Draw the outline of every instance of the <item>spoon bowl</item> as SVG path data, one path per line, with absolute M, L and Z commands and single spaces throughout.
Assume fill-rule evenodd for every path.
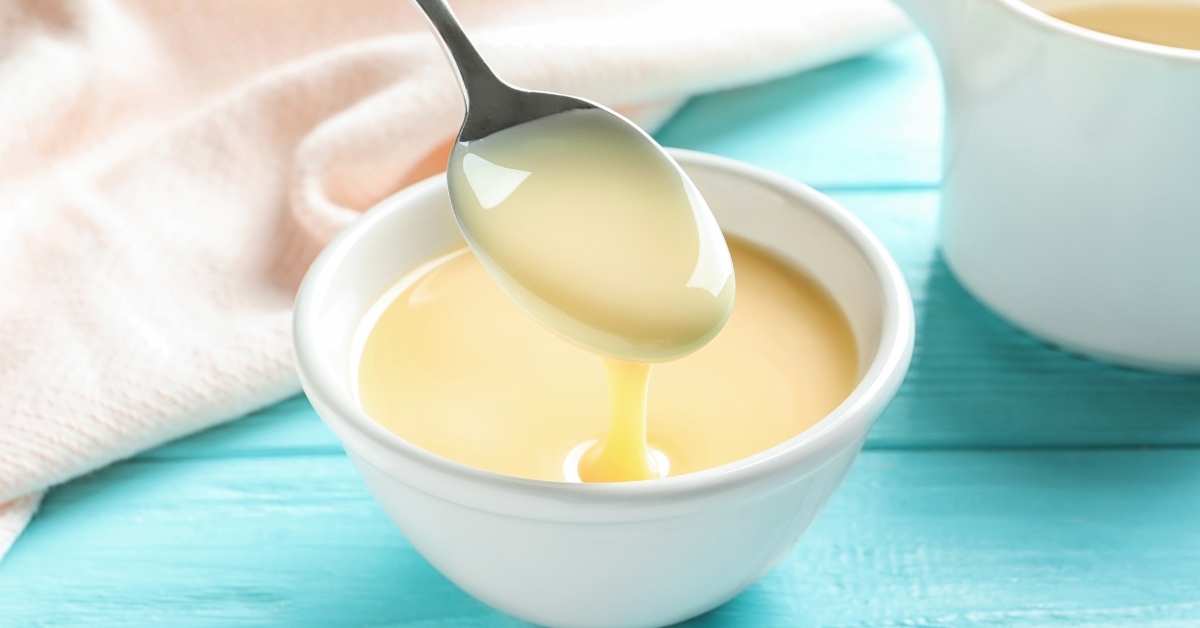
M 628 361 L 655 362 L 679 358 L 705 345 L 722 328 L 732 309 L 735 287 L 732 263 L 726 244 L 708 205 L 683 170 L 651 137 L 627 119 L 601 105 L 570 96 L 519 89 L 505 83 L 488 68 L 442 0 L 416 0 L 438 33 L 463 87 L 467 113 L 447 166 L 448 185 L 454 214 L 468 244 L 503 290 L 536 320 L 566 339 L 597 354 Z

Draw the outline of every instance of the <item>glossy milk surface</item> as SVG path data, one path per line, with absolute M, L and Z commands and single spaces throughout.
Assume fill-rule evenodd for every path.
M 364 411 L 385 427 L 417 446 L 468 465 L 510 475 L 547 480 L 565 480 L 563 465 L 571 449 L 591 439 L 604 439 L 609 416 L 609 400 L 601 358 L 550 334 L 507 298 L 468 249 L 459 249 L 405 277 L 373 310 L 379 319 L 368 316 L 358 374 L 358 390 Z M 858 380 L 854 339 L 840 310 L 819 286 L 751 246 L 733 240 L 732 253 L 742 284 L 729 324 L 709 345 L 682 359 L 653 366 L 649 385 L 648 434 L 650 445 L 668 456 L 671 476 L 688 473 L 739 460 L 788 440 L 826 415 L 844 399 Z

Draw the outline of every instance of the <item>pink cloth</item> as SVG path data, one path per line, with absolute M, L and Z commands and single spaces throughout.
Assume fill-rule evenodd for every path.
M 290 309 L 297 284 L 318 249 L 363 210 L 406 184 L 438 171 L 463 112 L 452 74 L 423 19 L 406 0 L 10 0 L 0 5 L 0 557 L 28 522 L 44 489 L 135 453 L 297 393 L 290 342 Z M 904 32 L 908 23 L 886 0 L 460 0 L 452 4 L 495 71 L 519 85 L 581 95 L 617 107 L 648 126 L 661 121 L 689 94 L 765 79 L 860 53 Z

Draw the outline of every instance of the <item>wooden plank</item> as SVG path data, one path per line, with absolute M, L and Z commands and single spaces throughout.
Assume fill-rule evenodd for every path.
M 697 626 L 1038 625 L 1081 626 L 1186 625 L 1200 613 L 1200 452 L 1191 450 L 1127 451 L 1069 452 L 866 452 L 811 532 L 778 568 L 738 599 L 695 622 Z M 119 464 L 52 491 L 37 519 L 0 568 L 0 607 L 5 625 L 80 623 L 103 625 L 274 623 L 309 625 L 501 626 L 518 624 L 474 601 L 442 578 L 416 554 L 374 504 L 344 455 L 235 459 L 140 461 Z
M 358 625 L 393 622 L 415 625 L 451 625 L 487 617 L 493 625 L 504 625 L 497 614 L 455 588 L 418 556 L 375 505 L 345 455 L 236 459 L 133 461 L 119 464 L 51 491 L 35 520 L 0 567 L 0 605 L 6 625 L 74 623 L 134 625 L 284 622 L 299 625 Z
M 1192 451 L 978 452 L 877 452 L 864 455 L 824 516 L 783 565 L 749 592 L 694 625 L 817 626 L 1196 626 L 1200 614 L 1200 515 L 1200 453 Z
M 936 62 L 924 38 L 913 36 L 869 55 L 763 84 L 699 96 L 691 101 L 655 135 L 662 144 L 714 153 L 761 165 L 822 189 L 844 188 L 936 186 L 940 179 L 942 95 Z

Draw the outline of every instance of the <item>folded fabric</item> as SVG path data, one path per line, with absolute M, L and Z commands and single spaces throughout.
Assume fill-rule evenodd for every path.
M 363 210 L 405 185 L 440 171 L 463 110 L 453 75 L 421 15 L 405 0 L 16 0 L 0 5 L 0 261 L 0 557 L 26 525 L 46 488 L 182 435 L 225 421 L 298 392 L 290 345 L 290 312 L 294 292 L 308 264 L 323 245 Z M 481 52 L 499 74 L 520 86 L 571 93 L 603 102 L 652 127 L 692 93 L 763 80 L 858 54 L 905 32 L 908 23 L 887 0 L 460 0 L 452 3 Z

